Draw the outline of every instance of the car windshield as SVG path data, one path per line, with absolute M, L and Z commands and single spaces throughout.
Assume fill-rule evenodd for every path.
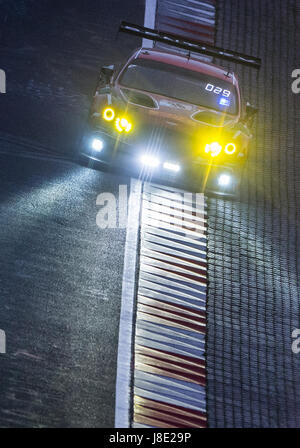
M 179 67 L 155 61 L 143 59 L 137 59 L 126 68 L 121 77 L 120 84 L 125 87 L 132 88 L 153 93 L 183 101 L 192 104 L 232 114 L 237 114 L 237 95 L 235 87 L 230 83 L 225 81 L 205 74 Z

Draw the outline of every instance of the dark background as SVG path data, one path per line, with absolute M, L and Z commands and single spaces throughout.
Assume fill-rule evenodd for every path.
M 117 34 L 120 20 L 135 20 L 143 24 L 144 8 L 144 0 L 138 0 L 123 2 L 116 0 L 107 1 L 103 0 L 65 0 L 60 2 L 56 0 L 5 0 L 0 2 L 1 13 L 0 24 L 0 46 L 1 68 L 7 72 L 7 95 L 1 95 L 1 111 L 2 117 L 0 128 L 3 132 L 27 138 L 60 152 L 72 154 L 87 114 L 99 71 L 103 64 L 117 62 L 127 56 L 134 47 L 140 44 L 139 39 Z

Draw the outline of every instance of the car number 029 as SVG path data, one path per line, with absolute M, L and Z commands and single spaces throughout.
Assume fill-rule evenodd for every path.
M 224 90 L 220 87 L 215 86 L 209 83 L 208 83 L 205 88 L 206 91 L 212 92 L 213 90 L 213 93 L 218 94 L 218 95 L 222 93 L 223 96 L 228 97 L 230 96 L 231 92 L 228 90 L 224 89 Z

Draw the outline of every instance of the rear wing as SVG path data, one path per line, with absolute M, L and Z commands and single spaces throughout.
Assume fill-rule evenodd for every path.
M 260 58 L 229 50 L 219 47 L 213 46 L 200 42 L 194 40 L 186 39 L 184 37 L 171 33 L 161 31 L 134 24 L 124 21 L 122 21 L 119 28 L 119 31 L 155 41 L 162 42 L 169 45 L 186 50 L 189 52 L 193 52 L 202 54 L 251 67 L 251 68 L 260 69 L 261 65 L 261 60 Z

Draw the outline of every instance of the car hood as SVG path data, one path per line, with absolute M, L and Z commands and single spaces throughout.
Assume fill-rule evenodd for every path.
M 152 127 L 160 126 L 167 130 L 171 130 L 176 133 L 190 134 L 194 135 L 196 132 L 206 130 L 209 132 L 218 132 L 224 129 L 228 130 L 233 127 L 238 122 L 239 116 L 234 116 L 181 101 L 146 92 L 143 92 L 132 89 L 119 88 L 116 93 L 122 98 L 126 105 L 127 113 L 133 116 L 141 126 Z

